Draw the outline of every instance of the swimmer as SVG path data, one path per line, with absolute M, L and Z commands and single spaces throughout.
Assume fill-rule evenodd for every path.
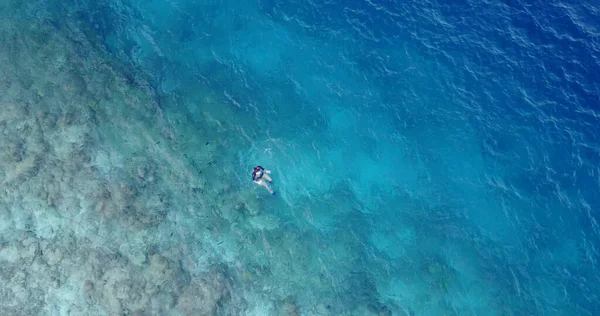
M 253 182 L 266 188 L 271 195 L 274 195 L 275 193 L 265 181 L 266 180 L 272 183 L 272 178 L 268 175 L 272 173 L 270 172 L 272 171 L 264 169 L 261 165 L 254 167 L 254 169 L 252 173 L 252 178 Z

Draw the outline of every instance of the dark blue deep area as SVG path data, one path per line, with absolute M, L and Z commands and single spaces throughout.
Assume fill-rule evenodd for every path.
M 98 43 L 135 73 L 146 75 L 161 98 L 165 111 L 182 111 L 193 121 L 203 104 L 181 101 L 209 91 L 224 97 L 237 116 L 228 118 L 236 128 L 230 131 L 236 181 L 247 181 L 247 168 L 258 160 L 279 172 L 278 186 L 283 203 L 272 210 L 286 214 L 310 202 L 310 222 L 290 216 L 291 223 L 309 232 L 324 233 L 330 230 L 351 230 L 359 240 L 354 273 L 367 276 L 370 286 L 357 281 L 355 294 L 344 294 L 348 301 L 365 296 L 388 306 L 396 315 L 408 310 L 418 315 L 450 314 L 467 315 L 598 315 L 600 226 L 600 5 L 592 1 L 394 1 L 372 0 L 292 1 L 270 0 L 231 2 L 181 0 L 125 1 L 97 1 L 86 4 L 77 0 L 79 18 L 93 27 Z M 318 203 L 332 197 L 338 203 Z

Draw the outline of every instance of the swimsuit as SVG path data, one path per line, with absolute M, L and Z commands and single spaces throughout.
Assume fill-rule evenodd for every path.
M 258 181 L 263 178 L 264 173 L 263 172 L 264 168 L 260 166 L 256 166 L 258 167 L 255 167 L 253 173 L 252 172 L 252 177 L 253 181 L 257 182 Z

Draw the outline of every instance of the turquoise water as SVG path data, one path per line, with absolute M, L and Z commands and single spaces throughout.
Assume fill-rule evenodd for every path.
M 596 2 L 522 1 L 487 2 L 385 1 L 131 1 L 5 1 L 0 4 L 0 130 L 2 134 L 0 217 L 0 312 L 7 315 L 598 315 L 598 262 L 600 190 L 599 92 L 600 10 Z M 259 164 L 272 171 L 274 196 L 251 182 L 252 167 Z

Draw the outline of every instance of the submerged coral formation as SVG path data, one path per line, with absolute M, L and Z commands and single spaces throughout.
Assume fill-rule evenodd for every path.
M 0 158 L 2 230 L 0 249 L 2 292 L 0 308 L 3 314 L 131 314 L 138 315 L 166 313 L 188 315 L 238 314 L 251 307 L 242 295 L 244 291 L 263 292 L 263 288 L 279 282 L 266 267 L 252 269 L 252 260 L 245 262 L 235 253 L 246 250 L 279 261 L 273 253 L 278 242 L 269 232 L 252 232 L 257 226 L 243 224 L 247 219 L 261 215 L 262 204 L 250 190 L 218 182 L 214 170 L 216 142 L 207 142 L 188 157 L 177 153 L 182 143 L 194 140 L 181 138 L 171 121 L 155 101 L 153 93 L 138 75 L 125 73 L 95 42 L 86 29 L 75 27 L 74 20 L 58 26 L 42 19 L 27 28 L 17 41 L 11 41 L 13 29 L 2 29 L 0 40 L 11 48 L 2 52 L 2 58 L 12 61 L 1 65 L 2 83 L 7 90 L 1 97 L 0 126 L 3 138 Z M 282 291 L 282 299 L 273 304 L 286 315 L 301 315 L 299 307 Z M 28 23 L 24 14 L 13 19 L 15 27 Z M 275 219 L 270 227 L 277 228 L 280 220 Z M 227 226 L 237 223 L 244 225 L 231 228 Z M 232 229 L 236 234 L 224 234 Z

